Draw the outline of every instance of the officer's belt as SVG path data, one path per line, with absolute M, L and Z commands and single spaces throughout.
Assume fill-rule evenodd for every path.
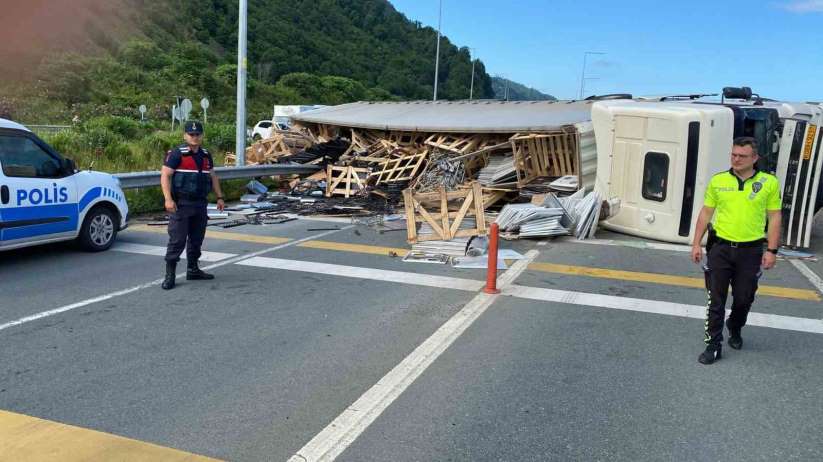
M 718 244 L 725 244 L 731 247 L 736 248 L 745 248 L 762 246 L 764 241 L 762 238 L 757 240 L 744 242 L 739 242 L 731 241 L 721 238 L 718 236 L 715 243 Z

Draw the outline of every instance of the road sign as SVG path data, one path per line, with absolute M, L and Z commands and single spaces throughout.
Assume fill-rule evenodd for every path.
M 204 97 L 204 98 L 201 99 L 200 104 L 203 110 L 204 119 L 204 123 L 207 122 L 207 110 L 210 104 L 208 99 Z
M 140 105 L 139 108 L 138 108 L 141 114 L 141 121 L 145 120 L 144 119 L 144 116 L 147 110 L 146 106 L 144 105 Z
M 187 98 L 181 102 L 180 107 L 180 115 L 182 117 L 178 120 L 184 121 L 188 120 L 190 113 L 192 109 L 192 101 Z

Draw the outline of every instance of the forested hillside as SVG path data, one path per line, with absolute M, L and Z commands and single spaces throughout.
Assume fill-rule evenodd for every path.
M 60 40 L 60 20 L 54 20 L 54 40 L 28 50 L 18 45 L 13 56 L 26 57 L 13 72 L 0 72 L 0 115 L 32 123 L 62 123 L 76 116 L 117 115 L 135 117 L 139 104 L 147 104 L 152 120 L 166 120 L 176 95 L 198 101 L 206 95 L 211 101 L 210 118 L 227 121 L 233 119 L 236 71 L 237 0 L 117 0 L 116 6 L 104 0 L 85 0 L 76 2 L 74 16 L 82 18 L 86 27 L 71 27 L 71 41 Z M 272 104 L 337 104 L 355 100 L 428 99 L 432 94 L 436 30 L 408 20 L 385 0 L 249 0 L 248 56 L 249 60 L 249 122 L 270 114 Z M 468 98 L 472 64 L 467 48 L 458 48 L 444 36 L 441 45 L 439 98 L 457 99 Z M 475 98 L 494 98 L 491 81 L 481 61 L 475 67 Z M 25 14 L 25 9 L 17 5 L 17 14 Z M 9 0 L 24 5 L 23 0 Z
M 523 85 L 501 77 L 492 77 L 492 83 L 493 93 L 497 99 L 507 99 L 511 101 L 525 101 L 548 100 L 557 100 L 554 96 L 542 93 L 538 90 Z

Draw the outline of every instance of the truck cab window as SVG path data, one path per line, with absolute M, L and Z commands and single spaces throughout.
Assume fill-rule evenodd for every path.
M 62 176 L 59 160 L 45 151 L 29 138 L 18 136 L 0 135 L 0 164 L 5 175 L 9 177 L 50 178 L 57 178 Z
M 644 199 L 660 202 L 665 201 L 667 193 L 669 158 L 667 154 L 655 152 L 648 152 L 645 157 L 644 162 L 642 195 Z

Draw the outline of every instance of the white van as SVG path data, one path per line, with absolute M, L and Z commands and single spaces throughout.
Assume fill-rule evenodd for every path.
M 109 174 L 90 171 L 77 171 L 73 161 L 63 157 L 24 126 L 8 120 L 0 119 L 0 251 L 39 244 L 76 239 L 86 249 L 92 251 L 102 251 L 112 246 L 118 232 L 127 226 L 128 208 L 124 194 L 117 179 Z

